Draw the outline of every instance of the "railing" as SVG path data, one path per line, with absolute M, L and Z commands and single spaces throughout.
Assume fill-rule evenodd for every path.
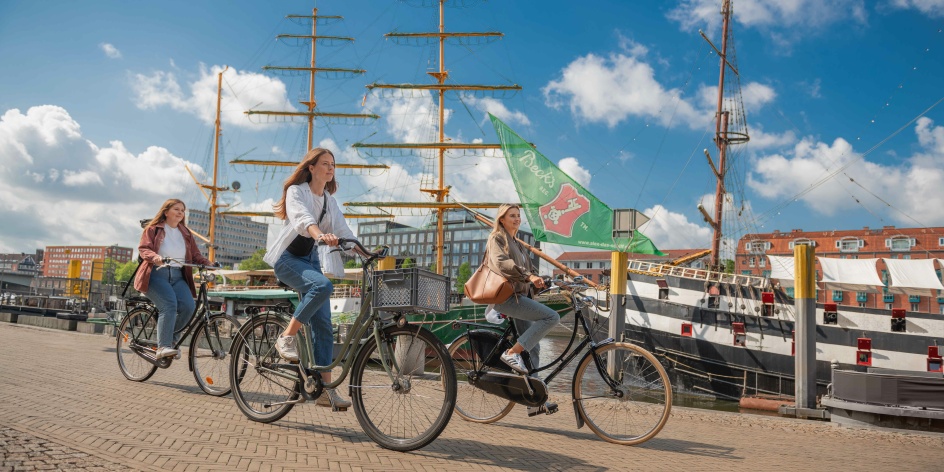
M 674 276 L 707 281 L 726 283 L 745 286 L 765 286 L 769 283 L 766 278 L 751 275 L 735 274 L 693 268 L 673 266 L 665 264 L 634 260 L 629 261 L 629 270 L 632 271 L 646 273 L 653 275 L 659 275 Z

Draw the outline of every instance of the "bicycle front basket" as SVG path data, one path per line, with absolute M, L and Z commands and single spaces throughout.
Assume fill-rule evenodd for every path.
M 446 313 L 449 309 L 450 278 L 415 267 L 414 268 L 377 271 L 373 272 L 373 281 L 374 293 L 372 299 L 372 308 L 380 310 L 398 312 L 411 312 L 415 311 L 441 313 Z

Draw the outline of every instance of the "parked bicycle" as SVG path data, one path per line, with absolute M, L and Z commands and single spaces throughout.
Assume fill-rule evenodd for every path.
M 604 440 L 621 445 L 637 445 L 657 435 L 668 419 L 672 403 L 672 388 L 665 370 L 659 361 L 645 349 L 627 342 L 617 342 L 611 338 L 593 341 L 600 315 L 590 312 L 596 300 L 583 294 L 589 287 L 579 276 L 574 282 L 554 281 L 556 286 L 541 293 L 561 293 L 570 297 L 575 318 L 573 331 L 567 347 L 556 359 L 546 365 L 534 368 L 526 350 L 521 354 L 530 372 L 527 376 L 513 372 L 499 357 L 519 337 L 513 321 L 503 330 L 495 325 L 458 321 L 453 324 L 457 330 L 465 325 L 467 331 L 450 344 L 449 351 L 457 370 L 458 386 L 456 413 L 465 420 L 480 423 L 493 423 L 507 415 L 516 403 L 532 407 L 532 411 L 539 411 L 548 399 L 547 385 L 587 347 L 587 352 L 580 358 L 572 379 L 572 395 L 578 430 L 585 424 Z M 557 365 L 543 380 L 534 375 Z M 579 328 L 583 328 L 583 339 L 574 347 Z
M 268 423 L 281 419 L 297 404 L 316 400 L 325 389 L 339 386 L 350 372 L 349 392 L 358 421 L 368 436 L 382 447 L 398 451 L 410 451 L 426 446 L 442 432 L 450 420 L 456 399 L 456 376 L 446 346 L 428 330 L 407 321 L 406 314 L 445 312 L 448 308 L 449 279 L 420 269 L 373 271 L 372 263 L 386 256 L 387 246 L 373 253 L 355 240 L 341 238 L 339 249 L 355 247 L 364 255 L 360 313 L 348 331 L 339 356 L 328 366 L 314 365 L 309 325 L 303 326 L 298 335 L 299 363 L 291 363 L 282 359 L 275 349 L 275 343 L 290 321 L 291 313 L 287 308 L 270 310 L 257 314 L 241 328 L 231 355 L 230 382 L 233 386 L 233 395 L 241 411 L 253 421 Z M 323 382 L 320 371 L 333 369 L 340 365 L 343 371 L 329 383 Z
M 153 270 L 163 270 L 171 262 L 176 262 L 185 267 L 197 268 L 200 276 L 200 285 L 195 310 L 186 326 L 173 334 L 176 340 L 172 348 L 178 349 L 189 340 L 188 367 L 192 371 L 198 385 L 205 393 L 215 396 L 223 396 L 230 392 L 228 355 L 232 345 L 232 340 L 240 328 L 240 324 L 235 317 L 219 312 L 210 312 L 207 293 L 209 283 L 215 280 L 215 276 L 209 273 L 214 267 L 187 263 L 169 258 L 164 258 L 165 264 Z M 140 296 L 126 298 L 127 305 L 133 306 L 120 322 L 116 335 L 118 364 L 123 375 L 130 380 L 140 382 L 147 380 L 160 368 L 169 368 L 174 357 L 156 358 L 158 309 L 148 298 Z

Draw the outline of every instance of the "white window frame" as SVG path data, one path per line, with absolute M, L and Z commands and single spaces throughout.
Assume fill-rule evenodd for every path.
M 900 237 L 893 237 L 885 240 L 885 247 L 894 252 L 905 251 L 910 251 L 912 246 L 913 248 L 916 244 L 916 238 Z
M 767 241 L 748 241 L 745 245 L 745 249 L 748 253 L 755 254 L 762 254 L 771 248 L 771 243 Z
M 844 238 L 836 241 L 836 245 L 837 249 L 841 252 L 858 252 L 860 248 L 864 247 L 864 240 L 856 238 Z
M 796 245 L 808 245 L 812 247 L 817 247 L 817 241 L 806 238 L 801 238 L 790 242 L 788 246 L 791 250 L 795 248 Z

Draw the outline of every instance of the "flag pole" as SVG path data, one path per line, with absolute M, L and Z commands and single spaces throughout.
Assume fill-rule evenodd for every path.
M 571 277 L 582 276 L 579 273 L 567 267 L 556 260 L 539 249 L 532 246 L 526 242 L 519 238 L 515 237 L 516 240 L 523 245 L 533 253 L 539 257 L 552 265 L 556 268 L 561 270 Z M 471 214 L 479 221 L 489 226 L 494 227 L 494 222 L 485 216 L 457 201 L 455 203 L 462 207 Z M 585 282 L 590 286 L 596 289 L 601 289 L 600 285 L 585 277 Z

